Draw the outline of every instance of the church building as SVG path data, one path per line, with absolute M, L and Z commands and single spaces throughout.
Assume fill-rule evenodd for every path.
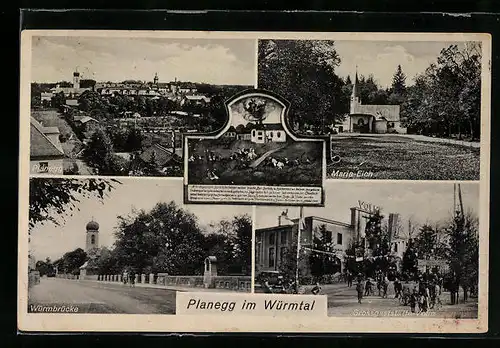
M 360 99 L 358 91 L 359 79 L 356 71 L 350 102 L 350 112 L 343 125 L 344 131 L 356 133 L 378 133 L 382 134 L 387 133 L 407 133 L 406 128 L 401 127 L 400 114 L 400 105 L 364 105 Z

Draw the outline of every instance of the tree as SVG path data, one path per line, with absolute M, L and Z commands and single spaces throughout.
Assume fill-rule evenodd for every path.
M 62 258 L 62 262 L 59 265 L 59 272 L 63 271 L 62 272 L 66 274 L 71 274 L 78 275 L 80 272 L 79 268 L 84 264 L 87 259 L 87 255 L 83 249 L 78 248 L 70 252 L 65 253 Z
M 40 274 L 40 276 L 54 276 L 55 274 L 55 269 L 50 259 L 51 258 L 46 258 L 45 262 L 41 260 L 37 262 L 35 268 Z
M 143 136 L 140 130 L 135 128 L 130 128 L 126 136 L 126 139 L 124 148 L 126 152 L 132 152 L 140 150 L 142 147 Z
M 219 264 L 218 271 L 222 274 L 234 273 L 247 275 L 251 275 L 252 228 L 252 224 L 250 216 L 245 214 L 236 216 L 231 220 L 222 220 L 217 224 L 212 226 L 213 231 L 205 236 L 205 256 L 216 256 Z
M 326 230 L 326 225 L 322 225 L 314 231 L 313 244 L 313 248 L 315 251 L 311 252 L 309 256 L 309 262 L 311 273 L 311 275 L 317 279 L 321 279 L 323 276 L 332 275 L 340 270 L 340 261 L 334 254 L 333 256 L 334 250 L 331 233 Z
M 64 92 L 61 91 L 53 96 L 51 99 L 51 106 L 54 108 L 60 109 L 66 102 L 66 98 Z
M 429 225 L 423 225 L 420 229 L 418 236 L 414 240 L 415 251 L 420 259 L 428 259 L 434 255 L 435 250 L 437 246 L 437 231 Z
M 342 118 L 349 108 L 349 99 L 342 94 L 343 80 L 335 74 L 335 69 L 340 63 L 340 59 L 336 51 L 334 42 L 326 40 L 259 40 L 258 55 L 258 87 L 274 91 L 292 102 L 292 107 L 290 111 L 290 117 L 291 125 L 297 123 L 301 126 L 307 125 L 313 125 L 318 128 Z
M 470 42 L 461 47 L 452 44 L 441 51 L 436 62 L 431 64 L 424 72 L 416 77 L 414 86 L 407 88 L 407 95 L 402 107 L 402 113 L 405 123 L 413 131 L 424 134 L 435 134 L 440 136 L 449 137 L 456 133 L 460 139 L 462 134 L 467 131 L 472 139 L 478 139 L 480 126 L 481 64 L 481 52 L 480 43 Z
M 402 96 L 405 93 L 406 89 L 406 76 L 403 72 L 400 64 L 398 66 L 392 80 L 392 93 Z
M 112 141 L 106 132 L 101 129 L 97 129 L 92 135 L 88 143 L 83 152 L 83 157 L 88 165 L 94 168 L 99 175 L 117 175 L 120 171 L 116 164 L 116 160 L 114 157 L 114 151 Z
M 403 274 L 407 274 L 408 276 L 413 277 L 418 271 L 418 264 L 417 255 L 414 248 L 413 240 L 409 239 L 407 247 L 403 255 L 402 262 L 402 270 Z
M 169 203 L 159 203 L 149 212 L 144 211 L 134 212 L 128 217 L 119 217 L 119 224 L 115 234 L 116 238 L 115 247 L 116 254 L 119 258 L 117 262 L 119 267 L 133 267 L 135 271 L 144 273 L 155 272 L 165 272 L 172 275 L 190 275 L 201 274 L 203 267 L 204 256 L 202 247 L 203 243 L 203 237 L 195 216 L 179 207 L 173 201 Z
M 79 209 L 77 205 L 83 198 L 96 198 L 102 201 L 120 182 L 114 179 L 80 179 L 48 178 L 30 178 L 29 191 L 29 226 L 31 230 L 38 223 L 42 224 L 47 221 L 60 225 L 60 219 L 64 219 L 64 215 Z
M 467 291 L 477 286 L 478 282 L 479 260 L 479 246 L 478 223 L 478 218 L 471 213 L 463 214 L 457 212 L 446 228 L 448 239 L 448 246 L 446 250 L 446 258 L 455 283 L 461 286 L 464 291 L 464 300 L 467 300 Z

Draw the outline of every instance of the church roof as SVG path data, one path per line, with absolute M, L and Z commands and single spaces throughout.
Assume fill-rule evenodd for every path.
M 388 121 L 392 122 L 396 122 L 400 121 L 400 105 L 363 105 L 357 104 L 354 108 L 354 112 L 351 114 L 368 114 L 378 118 L 384 117 Z
M 99 225 L 95 220 L 94 222 L 93 220 L 88 223 L 87 222 L 86 229 L 89 230 L 95 230 L 95 231 L 99 230 Z

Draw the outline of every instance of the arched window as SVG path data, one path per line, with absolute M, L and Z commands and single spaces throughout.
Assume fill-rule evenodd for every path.
M 95 244 L 95 235 L 91 235 L 91 244 Z
M 270 132 L 270 137 L 273 138 L 273 132 Z
M 281 137 L 281 133 L 279 130 L 276 135 L 277 138 L 280 138 Z

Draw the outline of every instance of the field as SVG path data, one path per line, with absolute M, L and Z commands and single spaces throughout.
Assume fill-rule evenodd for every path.
M 337 171 L 346 172 L 368 171 L 373 173 L 373 177 L 365 177 L 369 179 L 431 180 L 479 180 L 480 163 L 479 148 L 441 142 L 433 142 L 402 136 L 357 136 L 355 137 L 344 137 L 333 140 L 332 150 L 333 155 L 339 155 L 342 161 L 329 165 L 327 171 L 327 178 L 335 178 L 331 174 Z
M 189 154 L 202 159 L 189 163 L 189 184 L 223 184 L 246 185 L 287 185 L 322 186 L 322 160 L 323 146 L 322 142 L 297 142 L 291 141 L 284 143 L 277 143 L 255 144 L 249 141 L 238 140 L 228 143 L 218 140 L 191 141 Z M 256 156 L 254 160 L 231 159 L 238 149 L 254 149 Z M 298 163 L 286 165 L 281 168 L 276 167 L 269 162 L 272 158 L 281 162 L 298 160 Z M 216 161 L 207 161 L 207 152 L 219 157 Z M 207 174 L 208 170 L 215 173 L 218 179 L 212 181 Z

